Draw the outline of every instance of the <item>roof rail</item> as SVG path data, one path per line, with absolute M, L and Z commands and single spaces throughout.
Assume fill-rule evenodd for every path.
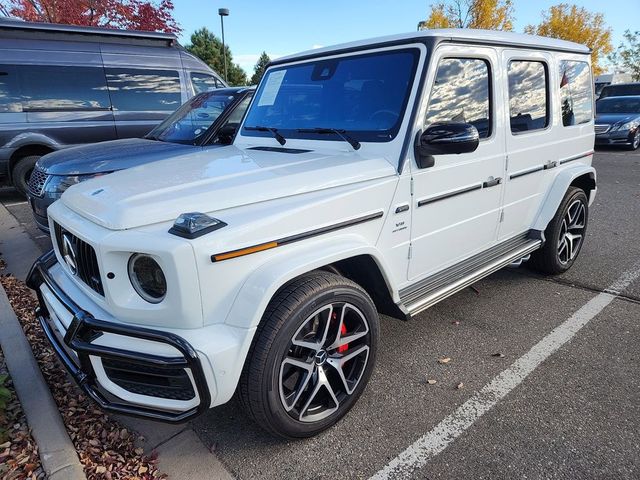
M 65 34 L 69 36 L 77 36 L 74 40 L 81 40 L 85 39 L 90 40 L 85 37 L 101 37 L 117 39 L 137 39 L 151 41 L 157 41 L 172 45 L 177 44 L 177 37 L 172 33 L 116 29 L 100 27 L 90 27 L 40 22 L 17 21 L 16 19 L 0 17 L 0 37 L 3 33 L 14 32 L 29 32 L 54 33 Z

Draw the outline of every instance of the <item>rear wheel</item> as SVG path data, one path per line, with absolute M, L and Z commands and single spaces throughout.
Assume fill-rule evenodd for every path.
M 570 187 L 555 215 L 545 231 L 546 242 L 541 249 L 533 253 L 529 265 L 542 273 L 557 274 L 567 271 L 574 263 L 582 247 L 586 233 L 588 221 L 588 198 L 582 189 L 575 187 Z
M 20 158 L 12 170 L 12 181 L 14 186 L 23 196 L 28 197 L 28 183 L 36 162 L 42 157 L 38 155 L 32 155 Z
M 241 402 L 251 417 L 268 432 L 287 438 L 300 438 L 313 436 L 330 427 L 343 417 L 355 403 L 366 386 L 374 365 L 379 334 L 378 315 L 371 299 L 359 285 L 341 276 L 327 272 L 315 272 L 296 279 L 280 291 L 271 301 L 264 315 L 245 363 L 238 391 Z

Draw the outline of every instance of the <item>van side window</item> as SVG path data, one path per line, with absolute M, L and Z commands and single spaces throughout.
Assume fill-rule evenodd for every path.
M 0 112 L 18 113 L 22 112 L 22 104 L 20 96 L 19 82 L 16 74 L 15 67 L 0 65 Z
M 549 122 L 548 91 L 547 69 L 544 63 L 537 61 L 525 61 L 515 60 L 510 62 L 508 67 L 509 101 L 510 120 L 511 132 L 516 133 L 524 132 L 546 128 Z
M 23 103 L 23 110 L 28 111 L 46 111 L 101 110 L 106 110 L 110 108 L 110 104 L 103 69 L 96 67 L 56 66 L 27 65 L 20 65 L 15 67 L 19 73 Z
M 127 111 L 172 111 L 181 105 L 181 89 L 178 71 L 119 68 L 106 68 L 106 72 L 109 91 L 114 110 Z
M 569 126 L 587 123 L 593 119 L 593 98 L 590 69 L 588 63 L 576 61 L 561 61 L 559 73 L 560 77 L 560 94 L 563 126 Z
M 201 93 L 206 91 L 210 91 L 223 86 L 221 82 L 212 75 L 196 72 L 191 72 L 190 75 L 191 80 L 195 94 Z
M 469 123 L 475 126 L 481 138 L 488 138 L 491 133 L 491 122 L 489 66 L 485 60 L 468 58 L 445 58 L 440 61 L 431 93 L 425 120 L 425 126 L 438 122 L 458 122 Z

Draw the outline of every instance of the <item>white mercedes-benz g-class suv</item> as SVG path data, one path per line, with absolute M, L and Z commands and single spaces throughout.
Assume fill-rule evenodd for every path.
M 251 417 L 271 433 L 291 438 L 311 436 L 333 425 L 351 408 L 365 388 L 373 370 L 380 332 L 378 312 L 405 320 L 501 268 L 531 256 L 528 263 L 544 273 L 557 274 L 571 267 L 585 239 L 589 206 L 595 197 L 593 98 L 589 49 L 575 43 L 510 33 L 457 30 L 433 30 L 340 45 L 278 59 L 269 66 L 232 145 L 213 151 L 197 151 L 81 183 L 70 188 L 48 211 L 54 249 L 35 263 L 28 282 L 39 296 L 38 316 L 49 341 L 80 386 L 106 410 L 174 422 L 188 420 L 202 411 L 229 401 L 235 392 Z

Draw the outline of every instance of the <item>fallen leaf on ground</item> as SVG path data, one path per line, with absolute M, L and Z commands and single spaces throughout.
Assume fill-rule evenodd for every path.
M 456 388 L 458 389 L 462 389 L 464 386 L 464 385 L 461 381 L 457 386 Z
M 498 352 L 491 355 L 494 357 L 503 358 L 506 356 L 502 353 Z
M 431 385 L 434 384 L 435 384 L 438 382 L 434 379 L 427 379 L 427 383 Z
M 443 364 L 448 364 L 451 360 L 451 358 L 449 357 L 443 357 L 439 359 L 438 358 L 438 363 Z

